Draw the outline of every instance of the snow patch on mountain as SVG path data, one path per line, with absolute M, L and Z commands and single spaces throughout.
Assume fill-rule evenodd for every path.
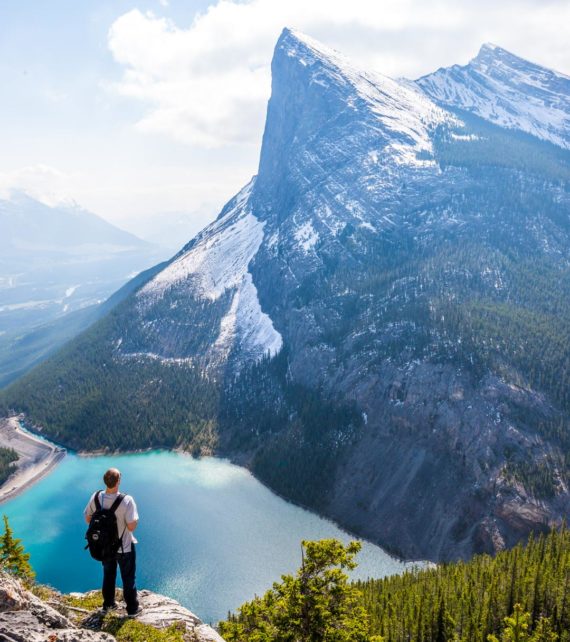
M 294 236 L 302 250 L 307 253 L 316 245 L 319 240 L 319 234 L 313 227 L 310 221 L 307 221 L 295 231 Z
M 191 365 L 194 363 L 194 359 L 186 357 L 187 358 L 179 358 L 167 357 L 151 352 L 138 351 L 140 352 L 121 353 L 117 353 L 118 358 L 125 360 L 132 360 L 144 362 L 146 360 L 153 361 L 157 361 L 165 365 L 173 365 L 177 366 L 186 365 Z
M 416 82 L 429 97 L 443 105 L 469 111 L 497 125 L 511 129 L 517 129 L 570 150 L 570 78 L 564 75 L 524 60 L 495 45 L 485 44 L 478 55 L 465 66 L 454 65 L 420 78 Z
M 215 302 L 225 291 L 235 289 L 230 308 L 221 321 L 219 335 L 211 350 L 219 357 L 227 357 L 234 346 L 249 358 L 257 359 L 267 354 L 274 356 L 282 347 L 282 336 L 275 330 L 271 318 L 261 310 L 256 287 L 247 268 L 256 254 L 263 240 L 265 223 L 258 220 L 251 212 L 249 203 L 253 182 L 240 192 L 227 212 L 198 235 L 187 251 L 182 252 L 175 260 L 142 288 L 138 295 L 143 306 L 153 304 L 173 288 L 183 296 L 190 294 L 199 299 Z
M 244 276 L 238 293 L 239 297 L 236 316 L 237 322 L 237 332 L 240 348 L 254 358 L 258 358 L 268 353 L 272 356 L 276 355 L 281 349 L 283 343 L 281 335 L 276 331 L 269 316 L 262 311 L 259 301 L 257 290 L 253 282 L 251 273 L 247 272 Z
M 192 293 L 199 298 L 215 301 L 228 289 L 236 287 L 240 284 L 251 260 L 258 250 L 263 238 L 263 224 L 249 211 L 248 200 L 251 189 L 251 183 L 239 193 L 232 208 L 222 217 L 206 228 L 196 239 L 189 249 L 178 257 L 141 289 L 139 296 L 143 298 L 150 297 L 155 300 L 162 297 L 167 290 L 182 283 L 187 282 Z
M 261 310 L 257 290 L 253 282 L 251 273 L 247 271 L 233 297 L 229 311 L 221 320 L 219 334 L 212 351 L 220 357 L 227 358 L 234 345 L 238 345 L 241 354 L 251 360 L 257 360 L 266 355 L 274 356 L 280 351 L 283 344 L 282 337 L 275 329 L 269 316 Z
M 237 312 L 240 296 L 239 289 L 233 296 L 230 308 L 221 321 L 219 334 L 212 348 L 213 352 L 221 356 L 225 359 L 229 354 L 235 338 L 237 322 Z

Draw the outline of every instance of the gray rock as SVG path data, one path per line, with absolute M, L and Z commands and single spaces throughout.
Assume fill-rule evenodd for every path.
M 224 642 L 223 638 L 213 629 L 209 626 L 205 624 L 201 624 L 196 627 L 194 631 L 196 638 L 198 642 Z
M 155 626 L 157 628 L 166 628 L 172 624 L 178 622 L 183 622 L 188 630 L 193 630 L 202 623 L 198 617 L 171 598 L 145 590 L 139 591 L 139 603 L 143 610 L 142 614 L 137 619 L 141 622 Z
M 33 612 L 26 610 L 7 611 L 0 614 L 0 642 L 114 642 L 115 638 L 111 634 L 76 628 L 71 622 L 69 628 L 51 627 L 42 622 Z
M 152 626 L 158 629 L 163 629 L 175 624 L 183 623 L 186 633 L 190 634 L 192 642 L 223 642 L 223 640 L 215 630 L 201 621 L 198 616 L 182 606 L 172 598 L 142 589 L 139 593 L 139 602 L 143 612 L 136 618 L 141 622 Z
M 6 611 L 18 610 L 25 607 L 26 603 L 25 591 L 20 583 L 14 578 L 9 575 L 2 573 L 0 576 L 0 612 L 2 613 Z
M 101 609 L 81 614 L 81 609 L 71 610 L 62 600 L 60 607 L 65 612 L 80 614 L 81 622 L 75 623 L 26 589 L 19 580 L 0 571 L 0 642 L 115 642 L 115 637 L 100 630 L 103 620 L 103 613 Z M 143 612 L 136 618 L 141 622 L 159 629 L 164 629 L 175 623 L 184 627 L 185 637 L 189 642 L 225 642 L 210 626 L 205 624 L 194 614 L 171 598 L 142 589 L 139 593 L 139 599 Z M 115 614 L 118 618 L 127 618 L 124 606 L 120 605 Z M 73 593 L 73 597 L 80 598 L 90 594 Z M 56 596 L 53 601 L 57 604 L 59 598 Z

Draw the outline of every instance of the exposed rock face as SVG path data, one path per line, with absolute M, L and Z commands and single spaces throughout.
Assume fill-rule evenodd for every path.
M 548 504 L 535 498 L 520 485 L 503 478 L 504 450 L 525 450 L 547 453 L 547 447 L 538 436 L 532 436 L 532 423 L 538 415 L 546 420 L 555 413 L 542 396 L 527 390 L 507 385 L 496 377 L 489 376 L 477 382 L 462 370 L 446 366 L 418 363 L 403 371 L 381 372 L 375 382 L 359 391 L 369 419 L 366 433 L 341 466 L 329 505 L 330 514 L 347 519 L 350 527 L 366 536 L 382 531 L 388 543 L 398 551 L 417 558 L 429 552 L 431 559 L 448 559 L 455 556 L 468 557 L 476 551 L 500 550 L 513 545 L 529 531 L 546 529 L 549 518 Z M 531 419 L 529 423 L 513 421 L 513 416 L 526 415 Z M 425 511 L 429 506 L 430 519 L 426 520 Z M 400 516 L 397 521 L 390 518 L 395 512 Z
M 114 642 L 116 637 L 100 630 L 105 616 L 100 608 L 91 612 L 87 609 L 70 607 L 62 595 L 52 593 L 49 600 L 54 606 L 49 605 L 23 587 L 20 581 L 6 573 L 0 572 L 0 642 Z M 190 642 L 223 642 L 223 640 L 210 626 L 203 624 L 199 618 L 174 600 L 143 589 L 139 594 L 143 612 L 137 617 L 138 621 L 158 629 L 163 629 L 175 624 L 184 632 L 184 639 Z M 120 607 L 112 615 L 119 620 L 127 619 L 125 610 Z M 92 595 L 75 593 L 73 597 L 80 598 Z
M 45 603 L 29 591 L 25 590 L 21 583 L 16 579 L 4 573 L 0 573 L 0 639 L 4 642 L 68 642 L 113 642 L 114 637 L 106 633 L 84 630 L 80 629 L 58 611 Z
M 139 593 L 139 602 L 144 611 L 136 618 L 141 622 L 148 624 L 160 629 L 169 627 L 173 624 L 183 624 L 188 635 L 197 642 L 223 642 L 223 638 L 211 627 L 203 623 L 198 617 L 171 598 L 142 589 Z

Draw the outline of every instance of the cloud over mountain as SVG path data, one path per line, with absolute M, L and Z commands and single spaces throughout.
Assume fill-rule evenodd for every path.
M 454 62 L 470 59 L 483 41 L 500 42 L 511 50 L 568 73 L 566 38 L 558 26 L 570 22 L 570 6 L 561 2 L 538 3 L 534 1 L 493 3 L 487 0 L 456 3 L 446 0 L 426 4 L 415 0 L 394 1 L 357 0 L 350 2 L 315 0 L 310 3 L 294 0 L 276 3 L 272 0 L 224 0 L 211 5 L 204 13 L 197 14 L 189 26 L 184 27 L 165 17 L 135 9 L 119 17 L 109 29 L 108 44 L 114 57 L 124 68 L 123 78 L 114 87 L 119 93 L 141 101 L 149 107 L 136 124 L 137 129 L 206 148 L 216 148 L 231 144 L 255 144 L 261 134 L 270 85 L 269 63 L 273 44 L 284 25 L 290 25 L 316 35 L 319 39 L 345 51 L 357 62 L 392 76 L 416 77 L 450 63 L 449 50 L 454 52 Z M 543 47 L 548 41 L 548 53 Z

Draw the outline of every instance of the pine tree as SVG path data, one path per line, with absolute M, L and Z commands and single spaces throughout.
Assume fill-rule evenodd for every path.
M 559 638 L 558 634 L 554 632 L 552 626 L 551 622 L 549 618 L 541 617 L 539 620 L 531 638 L 531 642 L 557 642 Z
M 524 611 L 521 605 L 516 602 L 512 615 L 505 618 L 505 626 L 501 638 L 501 642 L 530 642 L 528 631 L 529 626 L 530 614 Z M 493 635 L 488 635 L 488 642 L 498 642 L 498 639 Z
M 3 517 L 5 530 L 4 533 L 0 538 L 0 567 L 28 582 L 33 580 L 35 574 L 29 562 L 30 554 L 25 552 L 21 540 L 13 537 L 13 532 L 9 524 L 8 518 L 5 514 Z
M 362 595 L 349 581 L 344 569 L 353 569 L 356 565 L 353 558 L 361 547 L 357 541 L 345 546 L 334 538 L 320 541 L 303 541 L 302 564 L 295 576 L 287 575 L 263 596 L 243 605 L 240 609 L 239 615 L 221 624 L 222 636 L 230 642 L 370 642 L 368 617 L 365 610 L 359 603 Z M 382 636 L 376 636 L 371 639 L 375 642 L 382 642 Z
M 438 611 L 435 636 L 435 642 L 452 642 L 456 626 L 454 622 L 446 608 L 444 599 L 442 597 Z

